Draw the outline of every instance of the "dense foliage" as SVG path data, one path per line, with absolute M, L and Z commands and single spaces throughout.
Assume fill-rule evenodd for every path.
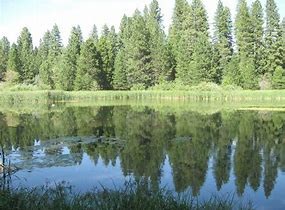
M 218 3 L 213 25 L 213 29 L 211 33 L 206 10 L 201 0 L 176 0 L 173 16 L 173 20 L 167 36 L 163 27 L 161 10 L 157 0 L 153 0 L 150 5 L 142 11 L 136 10 L 131 17 L 123 16 L 119 30 L 116 34 L 114 27 L 104 26 L 99 37 L 95 24 L 87 40 L 83 40 L 80 26 L 73 27 L 67 46 L 63 47 L 58 25 L 54 26 L 52 30 L 45 33 L 38 47 L 34 47 L 31 34 L 27 28 L 23 29 L 16 43 L 10 44 L 5 36 L 0 41 L 0 81 L 10 84 L 21 83 L 37 85 L 43 88 L 69 90 L 138 90 L 145 89 L 172 81 L 181 85 L 196 85 L 206 81 L 218 84 L 240 86 L 245 89 L 283 89 L 285 85 L 285 20 L 281 21 L 277 6 L 274 0 L 267 0 L 266 8 L 262 8 L 260 1 L 256 0 L 249 6 L 247 0 L 239 0 L 235 20 L 233 21 L 228 7 L 224 6 L 221 0 Z

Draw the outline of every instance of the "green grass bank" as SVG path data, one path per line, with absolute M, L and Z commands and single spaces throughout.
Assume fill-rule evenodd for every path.
M 0 190 L 0 209 L 20 210 L 79 210 L 83 209 L 88 210 L 131 210 L 151 210 L 155 209 L 174 210 L 197 210 L 201 209 L 206 210 L 221 210 L 244 209 L 254 209 L 251 203 L 244 204 L 236 200 L 234 196 L 229 194 L 222 197 L 213 196 L 209 200 L 201 201 L 188 195 L 180 195 L 176 196 L 170 191 L 163 189 L 153 191 L 145 184 L 137 184 L 130 183 L 119 189 L 109 190 L 111 189 L 95 189 L 89 192 L 83 193 L 75 193 L 71 187 L 61 184 L 54 187 L 50 187 L 44 186 L 31 189 L 23 188 L 12 190 Z
M 0 91 L 0 104 L 26 104 L 43 103 L 66 102 L 92 102 L 101 101 L 120 100 L 118 101 L 127 100 L 131 100 L 168 101 L 183 101 L 206 102 L 224 102 L 229 103 L 250 102 L 281 103 L 285 103 L 285 90 L 250 90 L 224 91 L 160 91 L 148 90 L 146 91 L 83 91 L 79 92 L 73 91 L 74 92 L 60 91 Z

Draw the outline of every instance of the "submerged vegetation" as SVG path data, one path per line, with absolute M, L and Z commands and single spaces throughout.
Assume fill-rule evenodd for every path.
M 104 189 L 95 189 L 92 191 L 80 194 L 73 192 L 72 188 L 64 183 L 51 187 L 46 186 L 29 189 L 22 188 L 11 190 L 0 190 L 0 209 L 6 209 L 15 210 L 19 209 L 24 210 L 51 210 L 55 209 L 60 210 L 75 210 L 84 209 L 89 210 L 93 209 L 104 210 L 126 210 L 130 209 L 137 210 L 141 209 L 146 210 L 160 209 L 171 210 L 197 210 L 201 209 L 206 210 L 230 210 L 234 209 L 249 210 L 254 209 L 250 203 L 245 205 L 235 200 L 234 196 L 228 195 L 221 197 L 214 196 L 207 201 L 201 201 L 188 195 L 176 196 L 170 191 L 163 189 L 156 191 L 151 190 L 146 184 L 140 183 L 136 184 L 129 181 L 123 188 L 113 190 L 102 188 Z

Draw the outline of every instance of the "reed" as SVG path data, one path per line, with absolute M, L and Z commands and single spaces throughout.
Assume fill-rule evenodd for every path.
M 235 103 L 250 102 L 263 102 L 275 104 L 276 103 L 285 103 L 285 90 L 260 90 L 256 91 L 252 90 L 239 90 L 227 91 L 223 90 L 215 91 L 157 91 L 153 90 L 141 91 L 82 91 L 78 92 L 56 91 L 49 91 L 46 90 L 42 91 L 0 91 L 0 105 L 4 104 L 15 105 L 44 103 L 67 102 L 89 102 L 108 101 L 112 100 L 119 101 L 128 101 L 132 100 L 141 101 L 166 101 L 179 102 L 183 101 L 190 102 L 204 102 L 202 103 L 211 102 Z
M 14 190 L 4 190 L 0 191 L 0 209 L 19 209 L 23 210 L 50 209 L 55 209 L 59 210 L 64 209 L 82 209 L 115 210 L 142 209 L 147 210 L 158 209 L 173 210 L 178 209 L 197 210 L 201 209 L 218 210 L 243 209 L 253 209 L 252 203 L 244 204 L 235 200 L 235 197 L 231 195 L 220 197 L 214 196 L 208 200 L 204 201 L 194 198 L 189 195 L 174 195 L 172 192 L 165 189 L 161 189 L 154 191 L 144 183 L 138 183 L 128 182 L 121 188 L 112 190 L 102 187 L 102 189 L 95 189 L 92 191 L 84 193 L 75 193 L 71 187 L 65 184 L 60 184 L 53 187 L 44 186 L 31 189 L 21 188 Z

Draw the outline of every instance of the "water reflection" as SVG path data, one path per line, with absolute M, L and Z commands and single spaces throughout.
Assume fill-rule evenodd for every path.
M 256 192 L 262 187 L 265 197 L 269 198 L 277 183 L 278 171 L 285 172 L 285 113 L 279 112 L 244 111 L 220 112 L 212 114 L 200 113 L 188 110 L 181 111 L 158 108 L 122 106 L 112 107 L 68 107 L 59 111 L 40 114 L 36 113 L 27 113 L 19 114 L 12 112 L 0 113 L 0 143 L 4 145 L 14 163 L 19 164 L 24 168 L 34 168 L 65 167 L 84 164 L 84 154 L 89 157 L 95 168 L 100 158 L 105 166 L 116 166 L 120 159 L 120 169 L 125 177 L 130 175 L 138 179 L 144 178 L 150 181 L 152 188 L 156 189 L 160 186 L 163 174 L 163 167 L 167 159 L 171 167 L 174 186 L 176 192 L 182 192 L 190 188 L 194 195 L 199 195 L 202 187 L 204 186 L 210 169 L 208 164 L 212 161 L 212 176 L 215 180 L 216 190 L 220 191 L 224 185 L 230 182 L 231 173 L 233 173 L 235 190 L 239 196 L 243 195 L 247 186 Z M 103 144 L 97 141 L 102 136 L 124 140 L 124 143 L 119 145 L 108 142 Z M 95 141 L 88 141 L 94 137 Z

